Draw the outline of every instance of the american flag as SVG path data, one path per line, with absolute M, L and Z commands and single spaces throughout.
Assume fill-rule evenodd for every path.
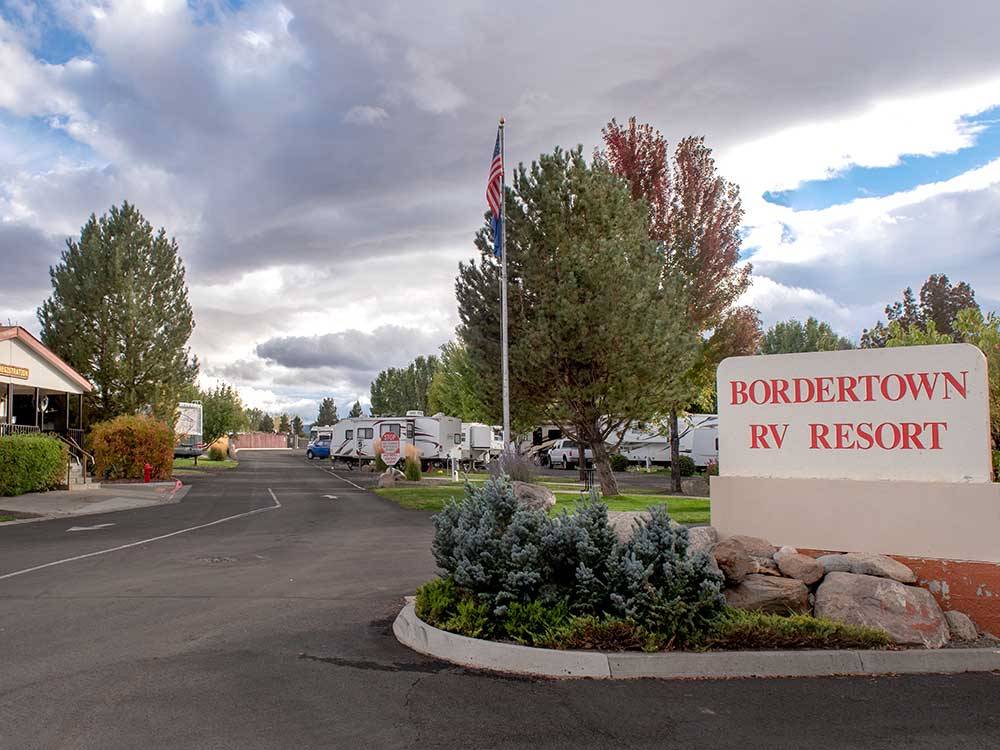
M 486 190 L 486 196 L 488 205 L 492 214 L 491 222 L 494 239 L 494 254 L 499 259 L 501 255 L 501 211 L 503 167 L 503 158 L 501 152 L 500 132 L 498 128 L 497 137 Z

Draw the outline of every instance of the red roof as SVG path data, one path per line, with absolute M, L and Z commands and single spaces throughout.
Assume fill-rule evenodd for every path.
M 0 341 L 16 339 L 22 342 L 51 365 L 55 369 L 82 388 L 84 392 L 91 392 L 94 388 L 93 384 L 55 354 L 25 329 L 19 326 L 11 326 L 9 327 L 0 327 Z

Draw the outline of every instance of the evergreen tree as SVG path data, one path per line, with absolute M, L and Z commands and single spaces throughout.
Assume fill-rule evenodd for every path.
M 337 411 L 334 398 L 323 398 L 320 404 L 318 415 L 314 423 L 319 426 L 333 426 L 338 420 Z
M 258 431 L 262 432 L 271 433 L 275 433 L 275 427 L 273 418 L 269 415 L 265 414 L 257 426 Z
M 955 323 L 960 312 L 965 309 L 980 309 L 971 286 L 964 281 L 953 285 L 945 274 L 933 274 L 922 285 L 918 300 L 910 286 L 903 291 L 902 299 L 887 305 L 884 310 L 888 323 L 878 322 L 870 329 L 864 329 L 861 339 L 861 348 L 881 348 L 887 346 L 892 335 L 890 331 L 892 322 L 898 323 L 903 331 L 915 327 L 921 331 L 929 331 L 929 324 L 934 323 L 934 334 L 951 336 L 956 332 Z
M 289 434 L 291 431 L 291 425 L 289 417 L 286 412 L 280 415 L 279 425 L 278 428 L 278 432 L 284 434 Z
M 292 419 L 291 425 L 292 425 L 293 434 L 296 436 L 303 436 L 303 420 L 296 414 Z
M 363 416 L 363 410 L 359 400 L 358 399 L 352 407 L 349 414 L 350 418 L 355 418 Z
M 813 317 L 809 317 L 804 324 L 799 320 L 791 319 L 777 323 L 766 331 L 761 342 L 760 354 L 775 354 L 841 350 L 853 348 L 853 344 L 849 339 L 837 335 L 828 323 L 819 321 Z
M 371 385 L 371 413 L 385 416 L 392 415 L 403 415 L 409 410 L 428 411 L 428 393 L 434 377 L 440 366 L 437 356 L 432 355 L 427 357 L 419 356 L 405 368 L 389 368 L 381 371 Z
M 82 228 L 79 240 L 68 239 L 59 264 L 49 269 L 54 292 L 37 311 L 44 343 L 94 384 L 96 389 L 89 398 L 89 411 L 94 422 L 150 408 L 154 415 L 173 424 L 181 390 L 195 380 L 199 367 L 187 344 L 195 324 L 178 247 L 162 228 L 157 233 L 134 206 L 125 201 L 98 219 L 94 214 Z
M 684 330 L 685 298 L 673 272 L 665 271 L 659 247 L 648 235 L 647 204 L 632 199 L 628 186 L 599 160 L 589 166 L 579 149 L 544 154 L 528 169 L 519 165 L 506 198 L 508 271 L 510 282 L 510 358 L 512 407 L 521 419 L 552 421 L 592 450 L 603 495 L 617 494 L 605 439 L 632 420 L 648 418 L 662 403 L 679 398 L 677 372 L 683 372 L 694 346 Z M 459 333 L 471 360 L 486 398 L 495 398 L 499 359 L 498 267 L 493 254 L 489 225 L 476 236 L 482 262 L 462 264 L 456 285 L 461 323 Z

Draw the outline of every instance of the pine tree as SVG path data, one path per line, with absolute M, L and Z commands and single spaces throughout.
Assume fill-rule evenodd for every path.
M 363 410 L 360 401 L 356 401 L 352 407 L 349 414 L 350 418 L 355 418 L 363 416 Z
M 296 436 L 303 436 L 303 420 L 297 414 L 292 418 L 291 427 L 292 425 L 293 434 Z
M 258 431 L 262 432 L 271 433 L 275 433 L 275 427 L 273 418 L 269 415 L 265 414 L 257 427 Z
M 320 404 L 318 415 L 314 424 L 321 426 L 333 426 L 338 420 L 337 411 L 334 399 L 329 397 L 323 399 Z
M 291 425 L 289 417 L 286 412 L 280 415 L 279 425 L 278 428 L 278 432 L 284 434 L 289 434 L 291 431 Z
M 49 269 L 54 292 L 37 311 L 44 343 L 96 386 L 87 406 L 94 422 L 150 408 L 154 415 L 173 424 L 181 390 L 194 381 L 199 367 L 187 344 L 195 324 L 177 244 L 162 228 L 157 233 L 134 206 L 125 201 L 98 219 L 94 214 L 82 228 L 79 240 L 68 239 L 59 264 Z

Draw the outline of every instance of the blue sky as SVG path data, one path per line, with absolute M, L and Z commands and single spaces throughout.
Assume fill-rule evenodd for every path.
M 528 161 L 556 146 L 594 148 L 608 119 L 635 116 L 661 129 L 672 144 L 688 134 L 704 134 L 722 173 L 740 185 L 746 212 L 744 256 L 754 264 L 754 283 L 744 302 L 758 307 L 765 323 L 814 314 L 852 338 L 876 321 L 887 303 L 934 272 L 969 281 L 988 310 L 1000 302 L 1000 47 L 984 29 L 1000 28 L 1000 2 L 957 0 L 945 7 L 854 1 L 810 6 L 779 0 L 750 15 L 738 0 L 707 0 L 694 16 L 682 0 L 633 0 L 628 13 L 608 14 L 605 3 L 506 1 L 502 34 L 496 34 L 497 6 L 485 0 L 410 4 L 380 0 L 47 0 L 0 0 L 0 263 L 15 280 L 0 296 L 0 317 L 37 329 L 35 310 L 49 292 L 48 268 L 87 218 L 127 199 L 178 239 L 198 323 L 192 341 L 207 385 L 223 378 L 238 386 L 250 405 L 313 417 L 319 399 L 332 394 L 343 408 L 366 394 L 376 371 L 430 353 L 453 336 L 457 318 L 453 286 L 458 263 L 473 257 L 472 239 L 485 211 L 483 190 L 499 113 L 507 116 L 508 162 Z

